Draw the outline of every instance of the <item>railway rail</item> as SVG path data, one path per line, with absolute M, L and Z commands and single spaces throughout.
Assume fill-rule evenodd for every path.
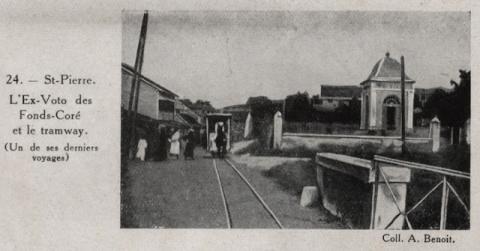
M 229 166 L 234 172 L 240 179 L 248 188 L 251 192 L 256 201 L 260 203 L 264 210 L 270 217 L 278 228 L 282 229 L 284 228 L 282 224 L 278 218 L 262 197 L 248 180 L 236 166 L 229 160 L 226 158 L 218 162 L 227 164 L 222 166 Z M 218 183 L 221 196 L 224 208 L 225 216 L 228 228 L 234 228 L 236 224 L 233 222 L 232 211 L 232 206 L 229 202 L 228 198 L 225 191 L 225 184 L 222 180 L 217 163 L 217 159 L 213 158 L 213 166 L 216 176 Z

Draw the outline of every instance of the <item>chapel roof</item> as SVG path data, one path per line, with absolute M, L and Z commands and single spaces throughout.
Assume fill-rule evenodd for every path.
M 395 59 L 390 57 L 390 53 L 388 51 L 384 57 L 377 62 L 374 66 L 370 74 L 366 80 L 361 83 L 362 84 L 368 81 L 391 82 L 400 82 L 401 78 L 401 64 Z M 406 73 L 405 75 L 405 82 L 414 83 L 415 81 L 410 78 Z

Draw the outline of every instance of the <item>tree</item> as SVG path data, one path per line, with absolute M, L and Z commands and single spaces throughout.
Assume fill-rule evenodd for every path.
M 358 123 L 360 121 L 361 111 L 361 102 L 355 97 L 354 97 L 350 100 L 349 104 L 343 104 L 336 108 L 334 112 L 330 112 L 330 117 L 329 115 L 330 122 L 354 123 Z
M 351 122 L 356 122 L 354 123 L 360 122 L 361 116 L 361 101 L 355 96 L 354 96 L 351 101 L 350 104 L 350 112 Z
M 249 97 L 246 104 L 250 106 L 250 109 L 253 122 L 253 132 L 254 137 L 258 138 L 261 145 L 264 146 L 269 146 L 271 137 L 273 120 L 273 116 L 275 111 L 275 107 L 272 101 L 268 97 L 262 96 L 255 97 Z
M 444 109 L 448 109 L 446 107 L 446 100 L 448 96 L 448 93 L 442 89 L 436 89 L 433 94 L 429 97 L 425 104 L 423 111 L 423 116 L 431 119 L 435 116 L 438 116 L 440 120 L 443 123 L 445 123 L 447 119 L 448 115 L 448 114 L 443 113 Z
M 423 112 L 424 117 L 432 118 L 437 115 L 443 125 L 458 127 L 462 126 L 469 117 L 470 119 L 471 105 L 471 92 L 470 87 L 471 83 L 470 76 L 470 71 L 463 70 L 459 70 L 460 74 L 460 82 L 458 83 L 453 80 L 449 81 L 454 88 L 452 92 L 448 93 L 445 91 L 440 89 L 436 90 L 426 102 Z
M 193 104 L 190 99 L 184 99 L 180 100 L 183 104 L 189 108 L 192 108 L 193 106 Z
M 286 97 L 285 106 L 285 116 L 286 120 L 291 121 L 296 121 L 305 122 L 313 120 L 313 110 L 308 93 L 306 92 L 302 93 L 298 92 L 298 93 L 294 95 L 290 95 Z
M 471 108 L 471 72 L 464 70 L 459 70 L 460 76 L 460 84 L 453 80 L 450 81 L 450 84 L 454 86 L 454 90 L 450 96 L 452 106 L 450 111 L 454 113 L 452 126 L 459 126 L 463 125 L 468 118 L 470 118 Z
M 200 110 L 208 112 L 214 112 L 217 110 L 211 105 L 210 101 L 202 100 L 198 100 L 191 106 L 196 110 Z

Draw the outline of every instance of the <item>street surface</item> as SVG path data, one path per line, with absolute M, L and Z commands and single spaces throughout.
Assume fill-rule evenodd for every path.
M 142 162 L 138 160 L 128 162 L 128 169 L 129 177 L 124 196 L 128 196 L 125 207 L 129 209 L 128 219 L 122 219 L 130 223 L 128 227 L 151 228 L 227 228 L 226 216 L 218 183 L 213 166 L 213 158 L 202 149 L 196 148 L 196 160 L 171 159 L 161 162 Z M 285 228 L 315 228 L 330 229 L 345 228 L 345 226 L 320 207 L 304 208 L 299 205 L 299 196 L 290 194 L 282 190 L 273 180 L 263 176 L 259 170 L 233 162 L 252 184 L 279 219 Z M 233 228 L 277 228 L 274 221 L 255 198 L 253 194 L 232 169 L 222 160 L 216 159 L 217 166 L 221 177 L 231 215 Z

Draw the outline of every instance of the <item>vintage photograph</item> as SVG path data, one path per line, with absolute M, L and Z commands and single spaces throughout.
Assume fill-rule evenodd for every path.
M 120 228 L 126 228 L 355 229 L 455 229 L 470 230 L 470 144 L 471 12 L 373 11 L 126 11 L 122 13 L 121 112 L 121 182 Z

